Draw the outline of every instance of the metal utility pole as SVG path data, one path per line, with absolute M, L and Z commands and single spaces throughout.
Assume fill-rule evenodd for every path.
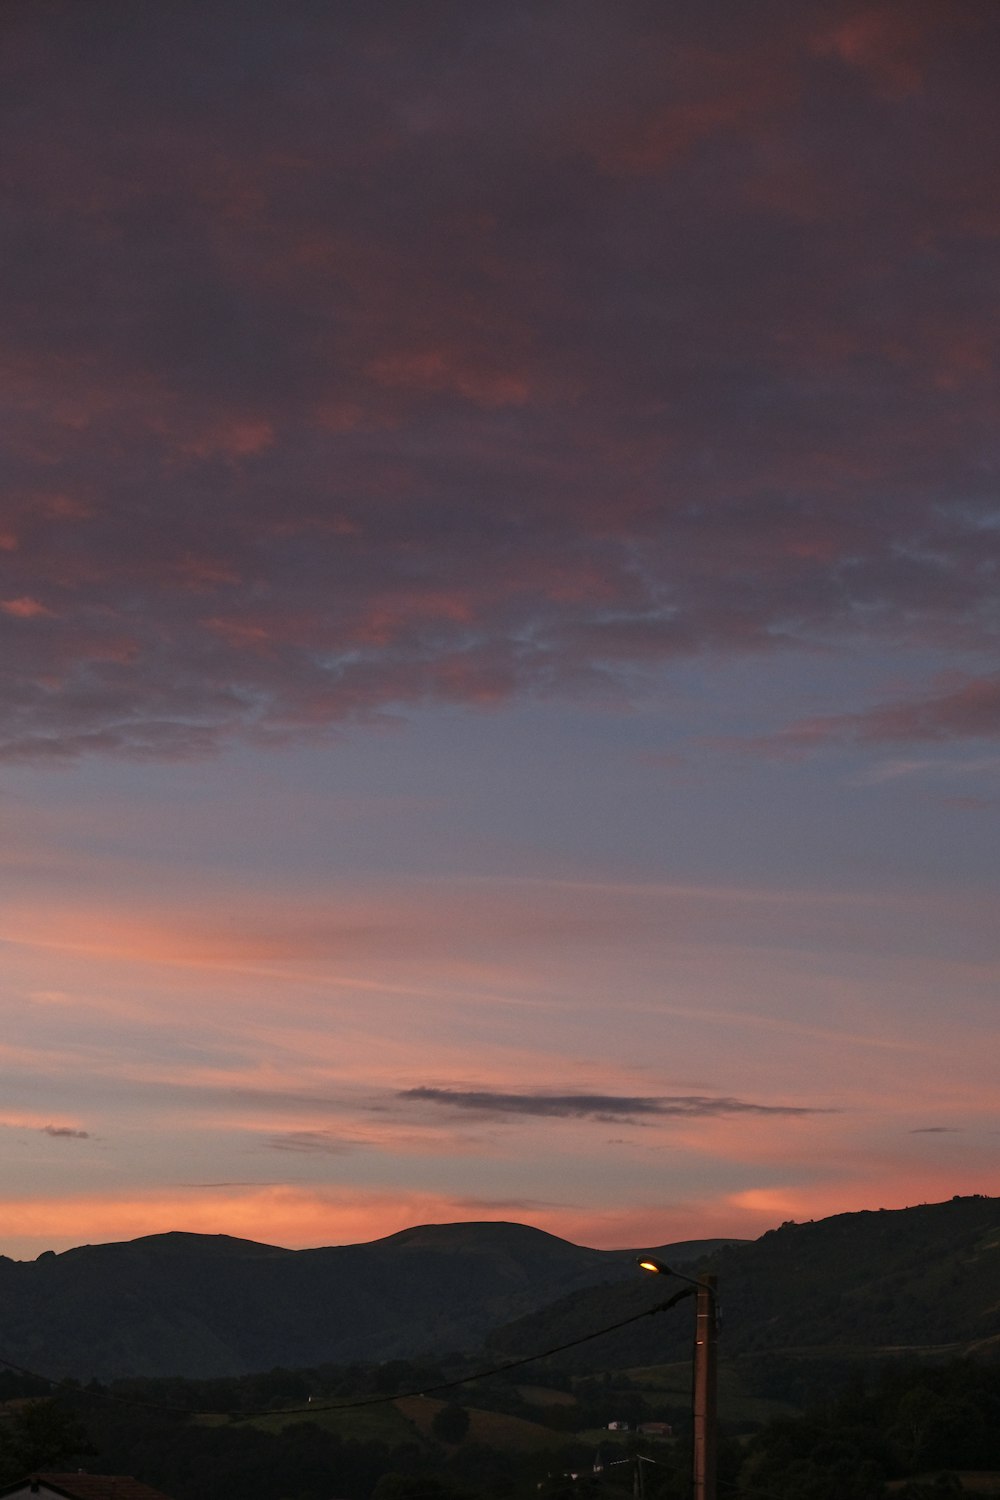
M 710 1274 L 696 1283 L 696 1309 L 693 1366 L 693 1500 L 716 1500 L 717 1434 L 717 1332 L 716 1277 Z

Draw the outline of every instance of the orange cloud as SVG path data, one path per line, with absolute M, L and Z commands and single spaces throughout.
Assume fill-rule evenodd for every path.
M 22 596 L 15 598 L 7 599 L 0 601 L 0 608 L 3 612 L 11 617 L 25 620 L 41 617 L 53 617 L 54 612 L 38 600 L 30 596 Z
M 54 1134 L 78 1135 L 85 1133 L 79 1118 L 69 1122 L 63 1116 L 54 1124 L 52 1112 L 24 1111 L 12 1111 L 8 1109 L 0 1117 L 0 1126 L 9 1128 L 34 1130 Z

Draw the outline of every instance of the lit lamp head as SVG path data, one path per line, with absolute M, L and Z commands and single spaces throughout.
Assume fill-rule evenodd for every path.
M 675 1277 L 692 1287 L 700 1288 L 714 1296 L 714 1283 L 699 1280 L 668 1266 L 654 1257 L 649 1256 L 639 1258 L 637 1263 L 641 1269 L 656 1274 Z

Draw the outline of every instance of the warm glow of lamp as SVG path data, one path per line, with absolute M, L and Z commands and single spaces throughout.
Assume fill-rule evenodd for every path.
M 693 1287 L 710 1291 L 714 1297 L 713 1283 L 711 1279 L 707 1282 L 691 1277 L 686 1274 L 668 1266 L 664 1263 L 652 1257 L 638 1258 L 638 1265 L 644 1270 L 658 1274 L 673 1276 L 687 1283 Z

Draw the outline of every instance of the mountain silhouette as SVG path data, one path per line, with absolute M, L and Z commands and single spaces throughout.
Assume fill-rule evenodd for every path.
M 174 1232 L 123 1242 L 84 1246 L 24 1263 L 0 1257 L 0 1357 L 56 1377 L 184 1374 L 191 1376 L 235 1375 L 280 1366 L 291 1368 L 329 1362 L 368 1361 L 475 1348 L 490 1329 L 539 1308 L 568 1290 L 635 1277 L 634 1253 L 583 1248 L 524 1224 L 487 1222 L 417 1226 L 369 1243 L 295 1251 L 231 1237 Z M 713 1239 L 668 1247 L 669 1253 L 689 1261 L 722 1242 Z

